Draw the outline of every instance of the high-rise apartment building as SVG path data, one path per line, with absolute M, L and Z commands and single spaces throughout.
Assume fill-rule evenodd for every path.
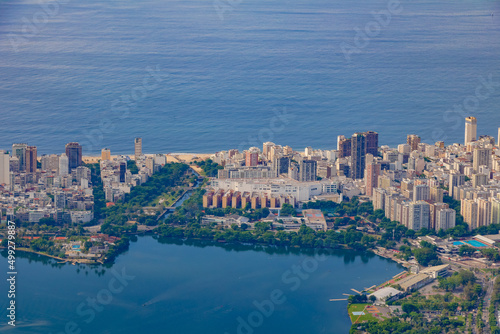
M 72 142 L 65 145 L 65 153 L 68 159 L 68 171 L 70 172 L 83 164 L 82 159 L 82 147 L 79 143 L 75 142 Z
M 155 169 L 155 164 L 156 166 L 155 159 L 152 157 L 147 157 L 145 161 L 146 168 L 148 168 L 150 170 L 151 174 L 154 173 Z
M 68 156 L 64 153 L 63 152 L 59 158 L 59 176 L 64 176 L 69 174 L 69 161 Z
M 245 152 L 245 166 L 250 167 L 254 167 L 258 165 L 259 152 L 257 148 L 256 147 L 252 147 L 252 148 Z
M 423 228 L 429 228 L 430 220 L 430 206 L 427 202 L 421 201 L 416 202 L 411 202 L 409 205 L 409 209 L 408 228 L 417 231 Z
M 431 186 L 430 189 L 430 198 L 433 202 L 438 203 L 439 203 L 443 202 L 444 196 L 444 190 L 441 188 L 437 186 Z
M 469 231 L 478 227 L 478 204 L 475 200 L 469 199 L 462 199 L 461 202 L 461 215 L 463 216 L 464 220 L 469 226 Z
M 36 173 L 37 169 L 37 147 L 35 146 L 27 146 L 26 151 L 26 155 L 25 159 L 26 165 L 26 169 L 25 169 L 27 173 Z
M 413 187 L 413 200 L 414 202 L 421 201 L 425 201 L 430 199 L 430 187 L 424 184 L 418 184 Z
M 139 137 L 134 139 L 134 150 L 135 160 L 138 160 L 142 154 L 142 138 Z
M 268 150 L 267 159 L 272 161 L 274 158 L 283 156 L 284 155 L 285 155 L 283 147 L 282 147 L 279 145 L 275 145 L 268 148 Z
M 421 142 L 421 138 L 418 135 L 412 134 L 408 135 L 407 136 L 407 143 L 410 147 L 411 152 L 418 150 L 418 146 Z
M 19 171 L 25 171 L 26 167 L 26 160 L 25 162 L 26 154 L 26 150 L 28 145 L 24 143 L 17 143 L 12 145 L 12 154 L 13 158 L 14 156 L 18 158 L 19 160 Z
M 491 198 L 491 223 L 494 224 L 500 224 L 500 199 L 496 198 Z
M 337 151 L 340 151 L 340 145 L 341 141 L 345 139 L 345 136 L 344 135 L 340 135 L 338 136 L 337 137 Z
M 105 161 L 106 160 L 111 160 L 111 154 L 110 149 L 106 148 L 103 148 L 101 151 L 101 160 Z
M 306 182 L 316 181 L 317 179 L 317 162 L 313 160 L 301 160 L 299 164 L 299 181 Z
M 478 173 L 479 171 L 479 167 L 481 166 L 485 166 L 489 167 L 491 158 L 492 150 L 489 148 L 475 148 L 473 152 L 473 167 L 475 172 Z
M 453 197 L 456 191 L 456 187 L 458 187 L 465 184 L 465 175 L 454 171 L 450 173 L 449 180 L 449 192 L 451 197 Z
M 445 231 L 451 228 L 455 227 L 456 221 L 456 211 L 453 209 L 448 208 L 444 209 L 441 209 L 436 212 L 436 226 L 435 228 L 437 232 L 441 229 Z
M 492 202 L 487 199 L 481 198 L 475 199 L 478 204 L 478 220 L 477 218 L 478 227 L 483 226 L 487 226 L 491 224 L 492 212 Z
M 288 173 L 288 170 L 290 165 L 290 161 L 291 161 L 289 157 L 281 157 L 279 158 L 275 158 L 273 162 L 273 166 L 274 170 L 276 176 L 279 176 L 281 174 Z
M 374 210 L 380 210 L 378 209 L 384 210 L 385 206 L 385 199 L 386 193 L 385 189 L 379 188 L 375 188 L 373 191 L 373 206 Z
M 351 178 L 356 179 L 360 179 L 364 178 L 365 163 L 366 155 L 366 139 L 364 133 L 355 133 L 352 137 L 351 141 L 352 141 L 351 155 L 352 159 L 352 167 Z
M 9 185 L 10 183 L 10 174 L 9 176 L 10 168 L 10 158 L 9 154 L 5 151 L 1 150 L 3 151 L 0 151 L 0 184 L 2 184 Z
M 365 183 L 366 185 L 366 195 L 371 197 L 372 195 L 373 197 L 373 190 L 378 187 L 378 176 L 380 175 L 381 171 L 381 166 L 379 163 L 372 161 L 366 165 L 366 179 Z
M 271 142 L 267 142 L 263 143 L 263 148 L 262 153 L 265 158 L 270 159 L 270 155 L 271 147 L 274 147 L 275 145 L 275 143 Z
M 9 163 L 10 167 L 10 171 L 16 173 L 20 172 L 20 167 L 19 158 L 15 156 L 11 156 L 10 159 Z
M 366 148 L 366 152 L 367 154 L 371 154 L 375 157 L 379 156 L 378 155 L 378 132 L 368 131 L 365 134 Z
M 430 205 L 430 224 L 429 228 L 431 229 L 438 230 L 440 229 L 436 229 L 437 212 L 440 210 L 449 208 L 449 205 L 445 203 L 429 203 L 429 201 L 427 201 Z
M 343 136 L 342 135 L 338 142 L 338 144 L 339 158 L 343 158 L 351 156 L 352 143 L 351 138 L 346 138 Z
M 57 174 L 59 170 L 59 156 L 55 154 L 47 155 L 43 154 L 41 158 L 41 169 L 44 171 L 50 172 L 54 172 L 54 170 Z
M 485 174 L 473 174 L 472 177 L 472 185 L 474 188 L 479 187 L 479 186 L 488 184 L 489 178 L 489 176 Z
M 398 152 L 402 154 L 407 154 L 411 153 L 411 146 L 408 144 L 402 144 L 398 145 Z M 407 140 L 408 142 L 408 139 Z
M 470 116 L 465 118 L 465 138 L 464 143 L 466 147 L 469 143 L 470 143 L 477 140 L 477 119 L 474 117 Z
M 125 162 L 121 162 L 119 166 L 119 181 L 120 183 L 124 183 L 126 179 L 127 164 Z

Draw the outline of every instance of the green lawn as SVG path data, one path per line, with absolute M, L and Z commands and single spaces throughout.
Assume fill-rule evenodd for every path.
M 352 323 L 356 322 L 358 323 L 368 321 L 370 320 L 375 321 L 379 321 L 382 319 L 375 317 L 367 311 L 363 311 L 364 310 L 366 306 L 370 305 L 372 304 L 352 304 L 348 306 L 348 313 Z M 360 312 L 362 311 L 366 314 L 360 316 L 358 315 L 353 315 L 352 312 Z

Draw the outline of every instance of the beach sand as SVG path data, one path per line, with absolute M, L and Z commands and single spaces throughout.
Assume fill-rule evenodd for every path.
M 209 158 L 212 154 L 208 153 L 171 153 L 169 154 L 165 154 L 168 163 L 173 162 L 179 162 L 188 163 L 197 160 L 205 160 Z M 98 163 L 102 156 L 83 156 L 82 159 L 84 163 Z M 145 156 L 154 156 L 154 154 L 145 154 Z M 134 159 L 134 155 L 129 155 L 130 159 Z M 117 155 L 112 155 L 111 158 L 119 157 Z

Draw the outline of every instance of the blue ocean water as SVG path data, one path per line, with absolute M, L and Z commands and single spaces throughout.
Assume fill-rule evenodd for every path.
M 427 143 L 442 139 L 449 143 L 463 141 L 463 118 L 471 113 L 478 118 L 478 133 L 496 135 L 500 120 L 500 69 L 500 2 L 493 0 L 475 1 L 469 0 L 447 1 L 428 0 L 402 1 L 389 19 L 383 16 L 385 24 L 377 23 L 373 13 L 385 10 L 395 1 L 379 0 L 281 0 L 271 1 L 257 0 L 225 1 L 219 0 L 69 1 L 0 0 L 0 148 L 7 148 L 15 141 L 38 146 L 39 153 L 61 153 L 66 142 L 79 140 L 84 146 L 84 154 L 98 153 L 103 146 L 115 153 L 133 152 L 133 137 L 142 136 L 144 152 L 206 152 L 253 146 L 269 140 L 299 149 L 309 146 L 326 149 L 336 147 L 336 135 L 371 130 L 380 132 L 380 144 L 395 145 L 405 141 L 407 133 L 418 133 Z M 477 88 L 485 78 L 496 83 L 480 91 L 481 99 L 475 98 Z M 348 61 L 342 50 L 355 45 L 359 45 Z M 356 38 L 357 28 L 371 31 L 371 37 Z

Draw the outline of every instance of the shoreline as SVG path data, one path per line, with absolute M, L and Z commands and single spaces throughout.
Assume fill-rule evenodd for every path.
M 187 241 L 200 242 L 207 242 L 212 246 L 233 245 L 261 247 L 278 248 L 286 249 L 287 253 L 293 250 L 304 251 L 328 251 L 343 250 L 352 251 L 360 253 L 370 253 L 379 257 L 391 260 L 395 263 L 407 268 L 408 264 L 403 261 L 396 259 L 372 249 L 361 250 L 357 250 L 346 245 L 342 245 L 342 247 L 336 248 L 324 248 L 312 247 L 294 246 L 274 245 L 266 243 L 247 243 L 237 242 L 215 241 L 213 239 L 195 238 L 182 238 L 162 236 L 156 233 L 147 233 L 153 231 L 144 231 L 140 233 L 129 234 L 132 236 L 139 237 L 150 236 L 157 241 L 160 239 L 169 239 L 183 242 Z M 16 250 L 28 253 L 36 254 L 55 259 L 67 263 L 71 263 L 73 262 L 87 264 L 99 264 L 104 265 L 103 261 L 98 261 L 94 260 L 77 258 L 73 259 L 67 259 L 32 250 L 28 248 L 19 248 Z M 0 249 L 8 249 L 5 247 L 0 247 Z M 117 256 L 118 256 L 124 253 L 118 253 Z
M 385 249 L 383 251 L 370 249 L 369 251 L 370 251 L 379 256 L 384 258 L 389 259 L 401 265 L 406 268 L 410 268 L 411 266 L 411 264 L 406 261 L 397 258 L 385 253 L 389 250 Z
M 27 253 L 35 254 L 54 259 L 63 262 L 58 264 L 69 263 L 75 264 L 73 263 L 92 264 L 99 264 L 103 265 L 105 263 L 98 261 L 86 259 L 66 259 L 51 255 L 45 253 L 39 252 L 26 248 L 21 247 L 16 249 L 16 252 L 19 251 Z M 5 247 L 0 247 L 0 249 L 8 249 Z

